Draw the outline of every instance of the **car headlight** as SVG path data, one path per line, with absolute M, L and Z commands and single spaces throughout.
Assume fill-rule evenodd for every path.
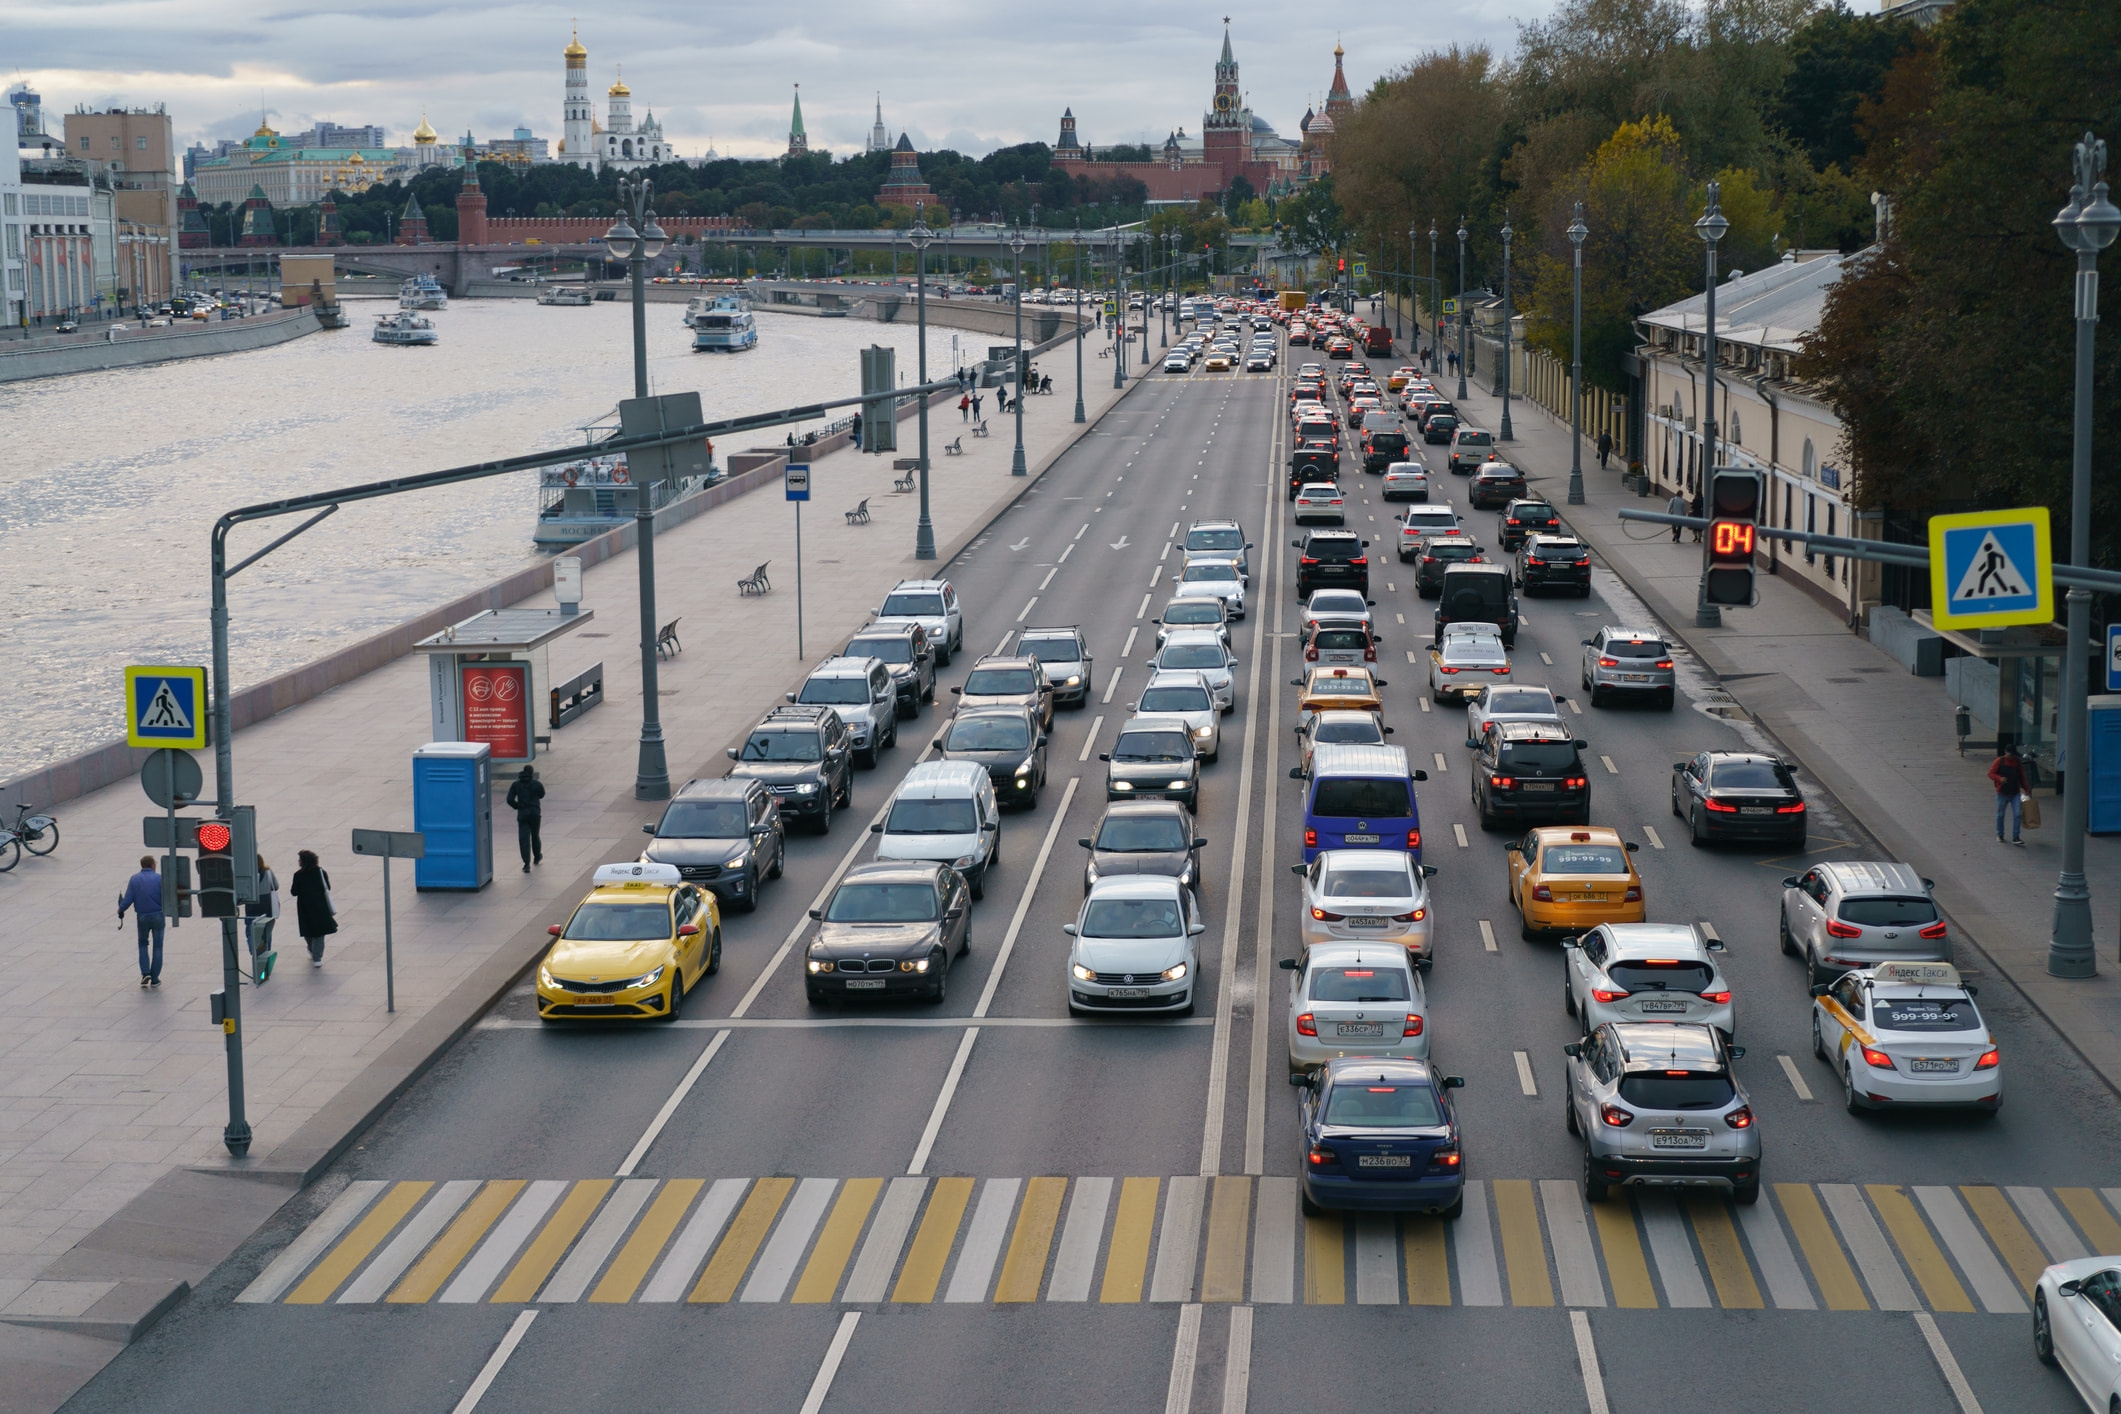
M 1070 675 L 1065 681 L 1065 686 L 1072 687 L 1080 685 L 1082 680 L 1080 674 Z
M 976 862 L 976 856 L 969 854 L 953 861 L 953 867 L 961 870 L 969 868 Z
M 538 972 L 540 983 L 547 987 L 557 987 L 558 983 L 547 966 L 541 963 Z
M 813 974 L 829 973 L 835 971 L 835 963 L 829 959 L 810 958 L 807 963 L 807 970 Z
M 649 973 L 634 978 L 624 984 L 624 989 L 630 989 L 654 986 L 660 981 L 667 969 L 667 964 L 653 970 Z
M 1111 783 L 1111 789 L 1115 791 L 1130 791 L 1134 789 L 1133 784 L 1125 781 L 1116 781 Z
M 1077 980 L 1086 981 L 1093 981 L 1097 978 L 1094 971 L 1080 963 L 1072 963 L 1071 968 L 1071 973 Z
M 816 793 L 819 788 L 816 783 L 806 782 L 798 785 L 796 788 L 797 793 L 803 795 L 808 795 Z
M 1163 980 L 1170 981 L 1183 979 L 1188 973 L 1188 965 L 1184 962 L 1180 962 L 1172 967 L 1164 970 L 1161 975 Z
M 1167 789 L 1180 790 L 1188 788 L 1191 784 L 1190 780 L 1184 779 L 1174 779 L 1167 783 Z
M 1035 765 L 1035 758 L 1028 757 L 1016 768 L 1015 775 L 1019 777 L 1024 777 L 1031 773 Z
M 1210 738 L 1214 730 L 1213 726 L 1205 726 L 1196 730 L 1194 734 L 1196 739 L 1205 741 Z
M 1086 878 L 1093 882 L 1100 877 L 1099 873 L 1094 862 L 1086 864 Z

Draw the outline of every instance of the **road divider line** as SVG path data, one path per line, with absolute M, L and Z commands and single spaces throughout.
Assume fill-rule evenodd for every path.
M 1582 715 L 1582 710 L 1580 706 L 1574 698 L 1570 698 L 1566 700 L 1568 706 L 1573 715 Z
M 1049 586 L 1058 571 L 1059 565 L 1057 561 L 1055 565 L 1042 580 L 1039 588 L 1042 591 Z
M 1497 952 L 1498 948 L 1491 922 L 1485 919 L 1480 919 L 1478 925 L 1484 950 L 1488 952 Z
M 1521 1092 L 1528 1097 L 1536 1097 L 1538 1093 L 1533 1071 L 1528 1053 L 1521 1051 L 1513 1052 Z
M 1452 827 L 1456 843 L 1461 848 L 1469 848 L 1469 840 L 1462 823 L 1454 823 Z
M 1245 1129 L 1244 1172 L 1248 1175 L 1264 1175 L 1267 1116 L 1269 1027 L 1265 1023 L 1273 988 L 1273 886 L 1276 857 L 1277 791 L 1282 772 L 1272 767 L 1272 744 L 1280 739 L 1282 700 L 1279 693 L 1269 692 L 1266 703 L 1268 768 L 1264 776 L 1259 886 L 1247 1023 L 1249 1044 Z M 1282 514 L 1274 470 L 1282 454 L 1282 433 L 1279 427 L 1269 439 L 1267 493 L 1263 513 L 1267 548 L 1262 557 L 1262 581 L 1273 586 L 1274 614 L 1271 682 L 1282 681 L 1284 643 L 1293 636 L 1284 630 L 1286 563 L 1281 518 Z M 1281 402 L 1285 379 L 1277 375 L 1276 403 Z M 1262 709 L 1255 699 L 1250 708 L 1255 716 Z M 1265 649 L 1255 648 L 1255 666 Z
M 1786 1054 L 1778 1054 L 1777 1060 L 1800 1101 L 1810 1103 L 1814 1101 L 1814 1097 L 1792 1057 Z
M 800 1414 L 820 1414 L 834 1379 L 862 1314 L 856 1310 L 844 1314 L 826 1351 L 801 1408 Z
M 1037 602 L 1038 597 L 1034 594 L 1016 618 L 1017 623 L 1023 623 Z
M 1085 741 L 1078 758 L 1078 762 L 1086 762 L 1096 742 L 1099 729 L 1104 718 L 1100 715 L 1093 718 L 1087 733 Z
M 979 1033 L 979 1028 L 975 1026 L 967 1029 L 961 1040 L 908 1166 L 907 1176 L 920 1176 L 925 1166 Z
M 1072 552 L 1075 545 L 1071 542 L 1062 552 L 1056 561 L 1056 566 L 1063 564 Z
M 1431 706 L 1430 699 L 1425 695 L 1417 698 L 1420 709 L 1423 713 L 1427 713 L 1431 711 Z
M 1159 562 L 1160 564 L 1165 562 L 1172 547 L 1172 542 L 1167 541 L 1159 555 Z
M 1080 782 L 1080 776 L 1069 778 L 1033 865 L 978 1002 L 972 1014 L 977 1019 L 987 1015 L 1054 846 Z
M 1447 773 L 1449 768 L 1447 759 L 1443 753 L 1437 752 L 1433 754 L 1436 767 L 1439 773 Z
M 1666 848 L 1655 827 L 1645 824 L 1643 828 L 1643 833 L 1653 849 L 1661 851 Z
M 1136 619 L 1139 620 L 1145 616 L 1146 610 L 1153 596 L 1145 593 L 1137 610 Z
M 452 1414 L 472 1414 L 522 1340 L 529 1326 L 539 1313 L 537 1307 L 520 1311 L 500 1342 L 454 1409 Z
M 1124 664 L 1115 666 L 1108 680 L 1108 687 L 1101 701 L 1101 705 L 1107 705 L 1111 703 L 1120 681 Z
M 1416 654 L 1411 650 L 1406 650 L 1406 656 L 1407 660 L 1410 665 L 1416 664 L 1417 660 Z
M 1181 1307 L 1173 1358 L 1167 1388 L 1165 1414 L 1188 1414 L 1191 1408 L 1202 1308 L 1201 1304 L 1188 1302 Z
M 1553 666 L 1553 661 L 1549 654 L 1543 651 L 1538 654 L 1543 664 L 1549 666 Z
M 1004 634 L 993 651 L 994 655 L 999 656 L 1005 651 L 1011 639 L 1014 635 L 1014 630 Z
M 1402 626 L 1405 622 L 1405 618 L 1403 613 L 1395 613 L 1396 622 Z M 1388 591 L 1392 588 L 1388 585 Z
M 1960 1409 L 1962 1414 L 1983 1414 L 1982 1407 L 1965 1377 L 1932 1316 L 1926 1312 L 1916 1312 L 1915 1321 Z
M 1159 566 L 1152 569 L 1152 575 L 1149 583 L 1149 587 L 1152 591 L 1157 587 L 1161 580 L 1163 572 L 1162 567 Z
M 1572 1333 L 1587 1401 L 1591 1414 L 1610 1414 L 1610 1408 L 1599 1367 L 1598 1357 L 1587 1313 L 1579 1308 L 1570 1312 Z
M 645 1131 L 617 1170 L 616 1177 L 626 1178 L 631 1176 L 665 1126 L 732 1033 L 726 1028 L 717 1032 L 654 1117 Z
M 1230 1326 L 1226 1357 L 1222 1414 L 1247 1414 L 1253 1325 L 1253 1308 L 1249 1305 L 1234 1305 L 1230 1312 Z
M 1073 539 L 1079 541 L 1089 528 L 1090 524 L 1086 522 L 1077 532 Z
M 1609 755 L 1602 755 L 1598 757 L 1609 775 L 1619 775 L 1619 770 Z
M 1121 658 L 1125 658 L 1130 655 L 1138 634 L 1139 626 L 1130 626 L 1129 632 L 1122 651 Z

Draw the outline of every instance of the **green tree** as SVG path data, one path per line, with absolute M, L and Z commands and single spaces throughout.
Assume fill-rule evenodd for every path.
M 1853 13 L 1843 0 L 1816 11 L 1789 39 L 1789 70 L 1768 118 L 1805 152 L 1814 168 L 1823 170 L 1833 165 L 1849 171 L 1863 154 L 1865 143 L 1857 129 L 1856 114 L 1860 104 L 1875 97 L 1895 61 L 1915 47 L 1918 32 L 1910 22 L 1888 16 Z

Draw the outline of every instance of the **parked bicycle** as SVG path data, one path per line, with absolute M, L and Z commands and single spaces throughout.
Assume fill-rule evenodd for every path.
M 0 872 L 10 871 L 20 860 L 22 849 L 26 847 L 32 854 L 42 856 L 52 854 L 59 842 L 59 827 L 55 817 L 48 814 L 31 814 L 27 803 L 18 803 L 16 819 L 12 825 L 0 825 Z

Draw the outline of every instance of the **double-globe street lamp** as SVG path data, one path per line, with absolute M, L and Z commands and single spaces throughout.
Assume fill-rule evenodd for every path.
M 1580 505 L 1585 503 L 1581 457 L 1582 425 L 1581 298 L 1582 249 L 1589 232 L 1583 220 L 1583 203 L 1579 201 L 1574 204 L 1573 220 L 1565 232 L 1573 248 L 1572 295 L 1573 300 L 1571 385 L 1572 403 L 1572 460 L 1567 499 L 1567 504 Z
M 663 733 L 660 725 L 656 640 L 657 633 L 653 544 L 654 484 L 636 481 L 636 523 L 641 633 L 642 720 L 634 794 L 636 799 L 659 800 L 670 796 L 670 784 Z M 645 268 L 663 249 L 667 238 L 649 205 L 653 182 L 646 178 L 630 182 L 623 178 L 618 181 L 619 208 L 617 219 L 604 238 L 609 254 L 629 266 L 633 315 L 634 396 L 641 400 L 649 396 L 645 323 Z
M 930 512 L 929 461 L 929 394 L 924 391 L 920 396 L 918 411 L 919 483 L 920 506 L 916 537 L 916 560 L 934 560 L 937 554 Z M 924 390 L 928 382 L 926 370 L 925 273 L 925 252 L 935 235 L 924 221 L 924 203 L 916 203 L 915 223 L 908 232 L 908 240 L 916 255 L 917 283 L 917 360 L 918 382 Z
M 1503 249 L 1503 277 L 1502 344 L 1501 364 L 1496 376 L 1496 387 L 1502 401 L 1499 436 L 1503 441 L 1515 440 L 1510 410 L 1511 396 L 1513 313 L 1511 289 L 1511 257 L 1513 233 L 1506 208 L 1505 221 L 1500 232 Z
M 1717 359 L 1715 315 L 1718 245 L 1731 224 L 1720 211 L 1720 182 L 1711 181 L 1707 186 L 1707 208 L 1694 227 L 1706 246 L 1704 350 L 1703 354 L 1705 397 L 1703 424 L 1703 459 L 1695 482 L 1706 504 L 1705 489 L 1717 463 L 1716 393 L 1717 389 Z M 1704 570 L 1698 595 L 1695 623 L 1700 627 L 1721 626 L 1720 607 L 1707 599 L 1707 578 Z
M 1467 373 L 1468 369 L 1468 355 L 1467 332 L 1470 315 L 1465 303 L 1466 285 L 1466 245 L 1469 235 L 1463 214 L 1456 232 L 1459 245 L 1459 311 L 1458 315 L 1459 347 L 1458 376 L 1456 397 L 1461 406 L 1468 397 Z
M 1078 216 L 1075 237 L 1075 299 L 1076 333 L 1075 339 L 1076 393 L 1073 421 L 1079 424 L 1087 422 L 1083 393 L 1083 357 L 1084 329 L 1081 317 L 1083 300 L 1083 244 L 1081 222 Z
M 1012 302 L 1014 313 L 1014 374 L 1015 393 L 1013 399 L 1015 438 L 1011 469 L 1012 476 L 1028 475 L 1023 439 L 1024 358 L 1021 323 L 1022 282 L 1021 275 L 1021 254 L 1026 244 L 1020 224 L 1012 231 L 1008 244 L 1012 252 L 1014 277 Z
M 2098 255 L 2121 234 L 2121 211 L 2109 199 L 2105 180 L 2106 144 L 2086 132 L 2072 152 L 2076 178 L 2069 203 L 2054 217 L 2052 223 L 2063 244 L 2078 255 L 2073 291 L 2076 330 L 2070 564 L 2089 568 L 2093 418 L 2094 335 L 2098 316 Z M 2062 760 L 2064 781 L 2063 860 L 2057 883 L 2047 971 L 2061 978 L 2089 978 L 2097 972 L 2084 853 L 2090 779 L 2087 724 L 2087 649 L 2089 636 L 2090 590 L 2077 584 L 2067 594 Z

